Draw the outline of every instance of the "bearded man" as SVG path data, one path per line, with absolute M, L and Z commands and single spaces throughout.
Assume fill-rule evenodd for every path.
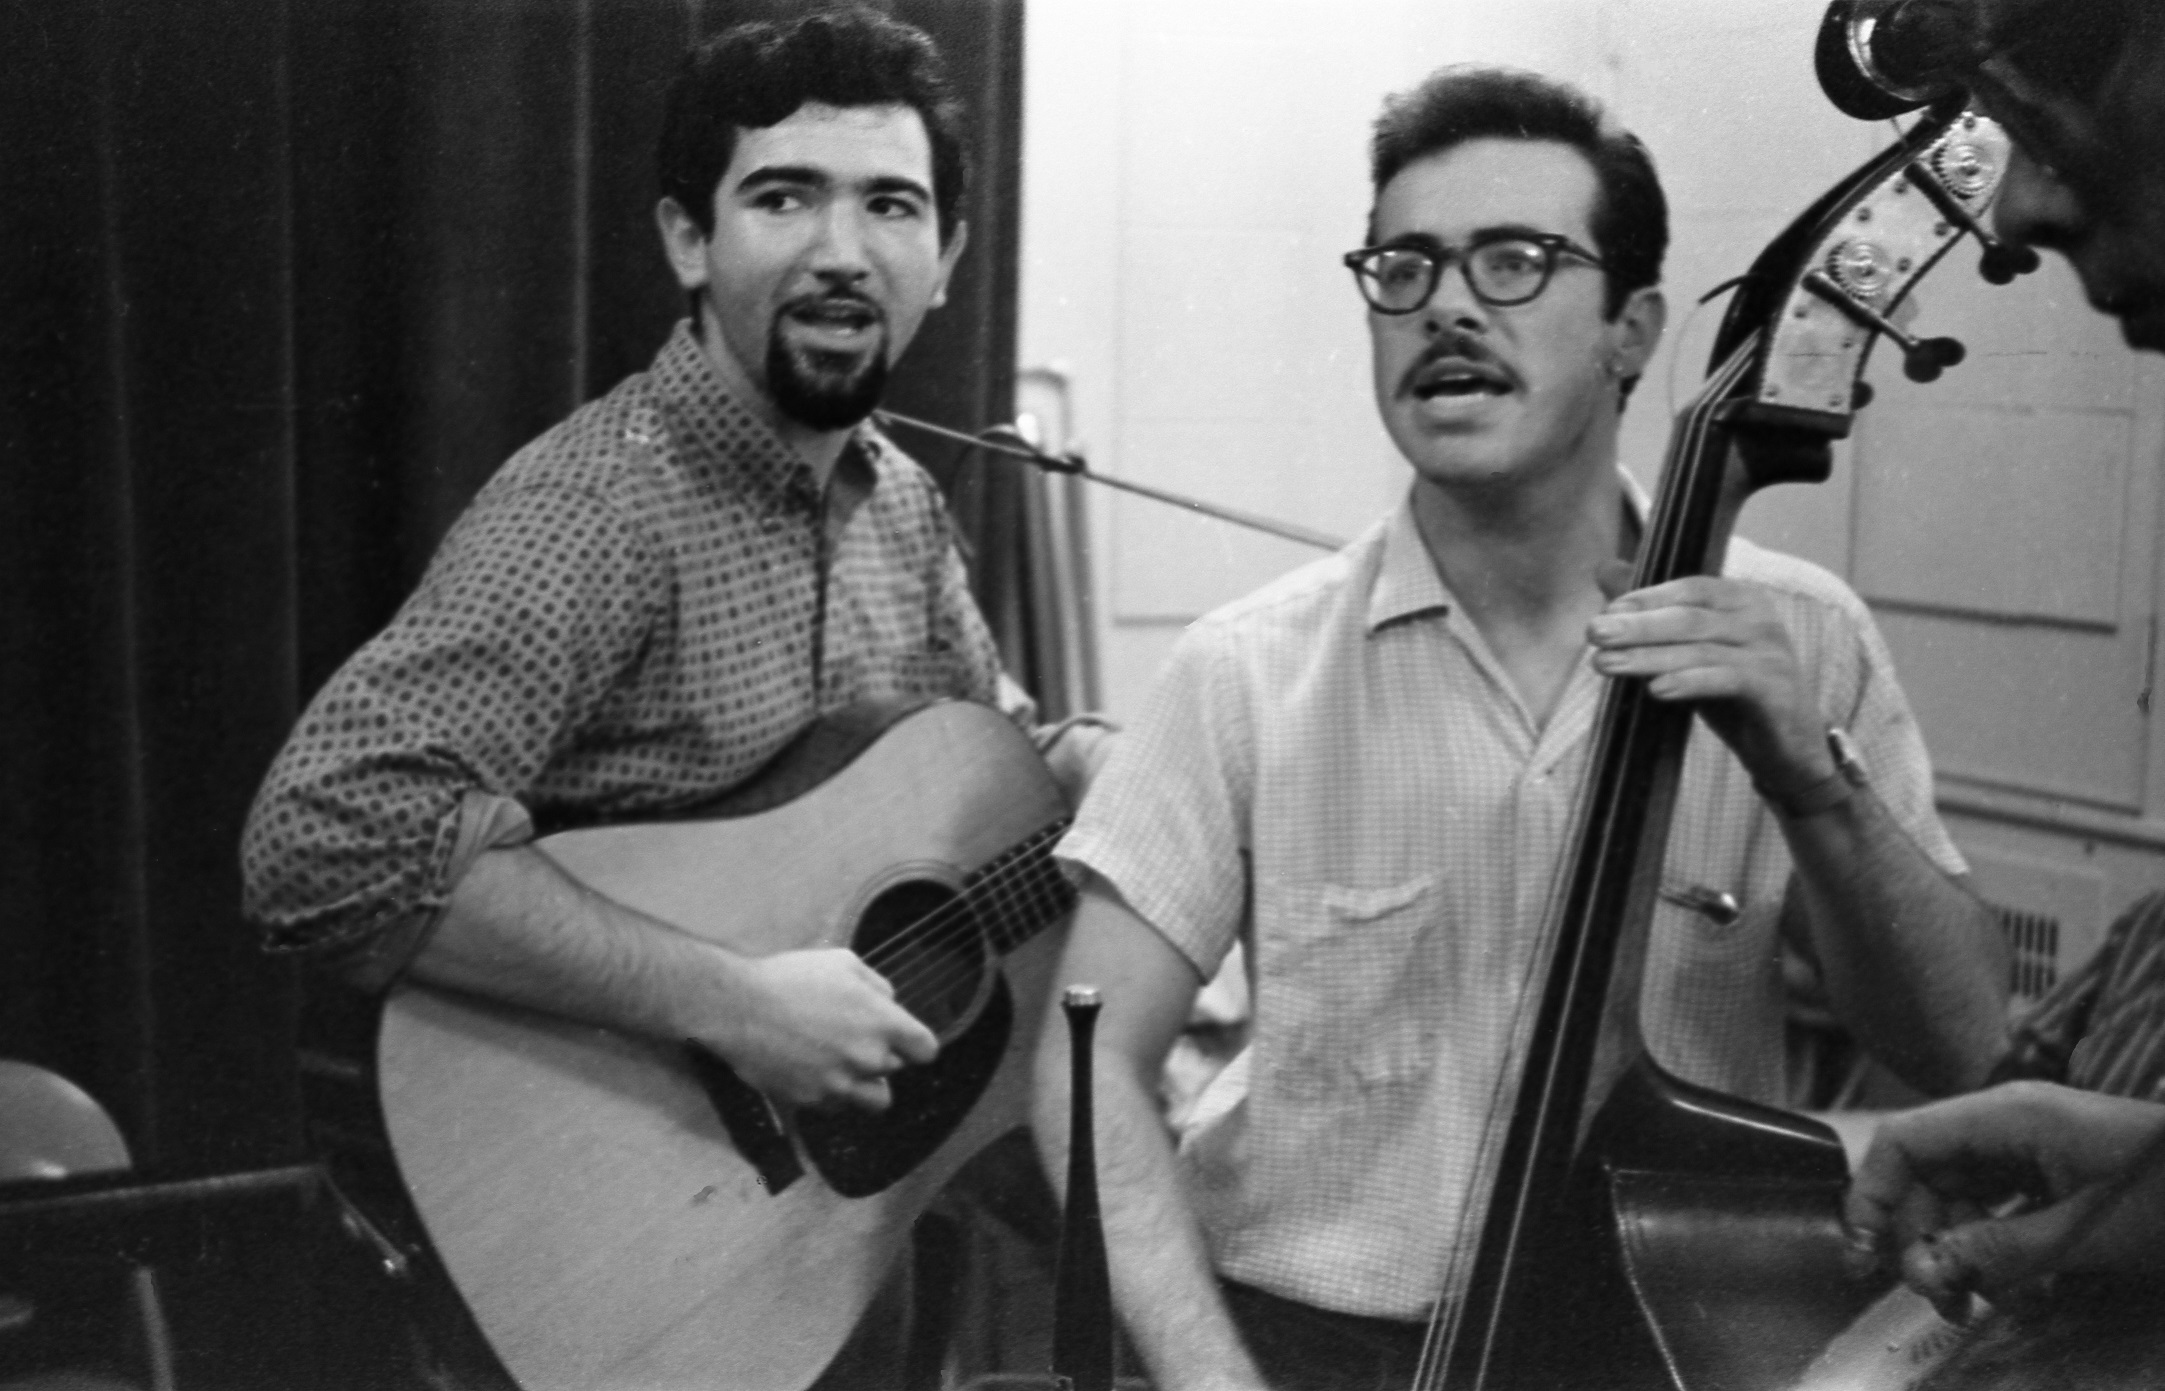
M 740 786 L 821 715 L 863 700 L 971 699 L 1029 719 L 970 594 L 938 489 L 924 472 L 867 423 L 891 367 L 943 296 L 967 235 L 957 215 L 968 173 L 958 107 L 930 39 L 911 27 L 862 10 L 731 28 L 689 54 L 670 94 L 659 151 L 661 244 L 692 309 L 651 364 L 533 441 L 498 471 L 447 537 L 409 603 L 317 695 L 261 788 L 243 843 L 248 913 L 274 950 L 299 953 L 368 991 L 411 978 L 666 1043 L 703 1045 L 772 1100 L 788 1106 L 886 1108 L 891 1073 L 936 1055 L 935 1034 L 896 1002 L 889 983 L 845 947 L 739 954 L 584 888 L 532 845 L 536 827 L 652 816 L 708 802 Z M 1039 739 L 1063 781 L 1076 783 L 1100 731 L 1077 725 L 1078 737 Z

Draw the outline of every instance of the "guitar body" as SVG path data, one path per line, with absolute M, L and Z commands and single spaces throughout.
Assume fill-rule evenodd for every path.
M 912 1221 L 971 1153 L 1025 1120 L 1028 1062 L 1064 930 L 1036 933 L 1002 958 L 964 914 L 947 913 L 967 931 L 944 933 L 956 970 L 940 1060 L 897 1076 L 891 1112 L 826 1133 L 801 1178 L 782 1184 L 740 1155 L 683 1051 L 461 995 L 403 986 L 384 1003 L 376 1058 L 384 1121 L 399 1172 L 434 1250 L 503 1365 L 523 1388 L 718 1388 L 791 1391 L 811 1383 L 843 1342 L 906 1242 Z M 537 843 L 578 879 L 626 904 L 748 955 L 857 943 L 892 929 L 894 917 L 947 901 L 972 873 L 1065 814 L 1057 787 L 1025 737 L 994 710 L 951 701 L 913 711 L 851 757 L 850 740 L 808 742 L 811 753 L 765 775 L 743 814 L 566 831 Z M 949 1086 L 942 1071 L 959 1065 L 972 1074 Z

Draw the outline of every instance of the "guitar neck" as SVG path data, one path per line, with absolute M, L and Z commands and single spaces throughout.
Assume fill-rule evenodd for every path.
M 1031 940 L 1075 903 L 1076 889 L 1052 857 L 1052 848 L 1070 824 L 1063 819 L 1050 823 L 983 866 L 963 883 L 962 896 L 996 953 L 1004 956 Z

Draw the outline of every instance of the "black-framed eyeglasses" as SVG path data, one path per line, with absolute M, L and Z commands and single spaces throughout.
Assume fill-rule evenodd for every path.
M 1490 307 L 1511 307 L 1532 301 L 1544 291 L 1562 257 L 1568 255 L 1605 270 L 1605 263 L 1596 255 L 1559 234 L 1511 232 L 1482 237 L 1458 252 L 1429 243 L 1403 243 L 1361 248 L 1343 256 L 1366 302 L 1379 314 L 1399 315 L 1417 312 L 1430 300 L 1446 265 L 1455 259 L 1473 296 Z

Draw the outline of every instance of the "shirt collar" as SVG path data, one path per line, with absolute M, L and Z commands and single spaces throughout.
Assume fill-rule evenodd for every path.
M 1393 621 L 1423 613 L 1448 611 L 1456 602 L 1431 559 L 1413 516 L 1410 490 L 1385 523 L 1380 561 L 1370 594 L 1367 618 L 1368 630 L 1372 633 Z
M 1385 523 L 1381 556 L 1368 601 L 1367 628 L 1372 633 L 1394 621 L 1430 612 L 1447 613 L 1457 602 L 1432 561 L 1414 517 L 1410 490 Z M 1630 473 L 1618 467 L 1626 507 L 1643 533 L 1650 508 L 1649 496 Z
M 686 320 L 680 320 L 653 363 L 652 372 L 668 407 L 681 455 L 688 462 L 781 496 L 817 500 L 818 494 L 810 464 L 725 386 Z M 857 426 L 837 465 L 838 472 L 856 478 L 868 475 L 880 443 L 868 423 Z

